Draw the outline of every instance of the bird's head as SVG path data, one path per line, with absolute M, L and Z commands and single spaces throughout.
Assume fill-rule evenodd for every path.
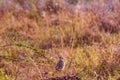
M 59 59 L 63 59 L 62 55 L 61 57 L 60 55 Z

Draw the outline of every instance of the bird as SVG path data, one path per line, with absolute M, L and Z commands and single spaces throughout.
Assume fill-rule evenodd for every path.
M 63 57 L 60 56 L 58 61 L 55 67 L 55 70 L 58 71 L 62 71 L 65 67 L 65 63 Z

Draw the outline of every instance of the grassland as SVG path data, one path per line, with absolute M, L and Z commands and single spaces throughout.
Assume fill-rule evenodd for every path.
M 117 80 L 120 76 L 120 4 L 119 0 L 105 0 L 91 1 L 87 3 L 81 3 L 81 7 L 76 9 L 74 8 L 71 9 L 69 6 L 67 6 L 60 1 L 58 1 L 58 6 L 53 2 L 48 1 L 44 6 L 40 6 L 40 0 L 0 0 L 0 80 L 39 80 L 47 78 L 63 76 L 69 75 L 73 75 L 77 76 L 83 80 Z M 66 63 L 65 69 L 63 71 L 55 73 L 54 68 L 57 62 L 59 56 L 63 56 Z

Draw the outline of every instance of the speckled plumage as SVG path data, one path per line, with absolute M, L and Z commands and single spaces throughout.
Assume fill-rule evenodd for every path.
M 65 65 L 65 63 L 62 57 L 60 57 L 58 63 L 56 65 L 55 69 L 56 71 L 60 71 L 64 69 Z

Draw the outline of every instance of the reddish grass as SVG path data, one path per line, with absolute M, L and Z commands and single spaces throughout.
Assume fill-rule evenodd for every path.
M 76 4 L 72 5 L 71 3 L 64 3 L 64 1 L 57 1 L 57 6 L 54 1 L 50 0 L 49 1 L 45 0 L 45 5 L 42 5 L 39 0 L 25 0 L 27 1 L 21 0 L 5 0 L 0 2 L 0 45 L 1 43 L 0 50 L 0 74 L 2 74 L 2 78 L 0 75 L 0 79 L 5 78 L 5 80 L 9 80 L 13 79 L 20 80 L 37 80 L 54 77 L 58 77 L 68 75 L 74 75 L 84 80 L 90 80 L 94 79 L 101 80 L 109 80 L 113 79 L 114 80 L 119 79 L 120 75 L 120 19 L 120 2 L 117 0 L 103 0 L 103 3 L 101 0 L 95 1 L 90 1 L 86 3 L 83 1 L 79 6 L 75 7 Z M 59 56 L 64 56 L 66 63 L 66 67 L 64 71 L 58 73 L 54 73 L 54 68 Z M 65 4 L 68 5 L 70 6 L 65 6 Z

